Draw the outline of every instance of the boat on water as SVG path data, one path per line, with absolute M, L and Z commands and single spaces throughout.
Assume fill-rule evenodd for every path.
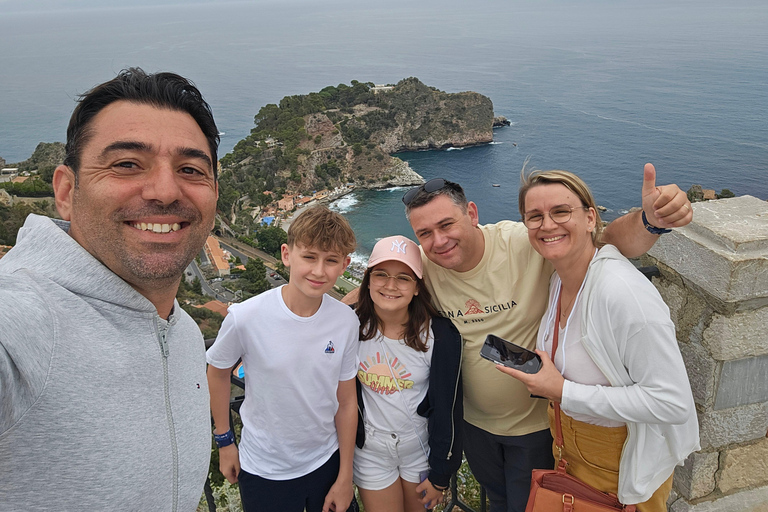
M 495 183 L 491 185 L 494 187 L 499 187 L 502 185 L 498 184 Z

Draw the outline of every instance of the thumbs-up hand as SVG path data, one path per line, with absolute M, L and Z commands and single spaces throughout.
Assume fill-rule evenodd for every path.
M 642 190 L 642 206 L 649 223 L 655 227 L 664 228 L 681 227 L 691 222 L 693 215 L 691 207 L 686 194 L 675 184 L 656 186 L 656 173 L 655 168 L 650 162 L 644 166 L 644 174 Z

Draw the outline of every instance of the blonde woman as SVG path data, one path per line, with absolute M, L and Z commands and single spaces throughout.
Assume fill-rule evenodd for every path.
M 539 327 L 537 347 L 544 365 L 537 374 L 530 375 L 500 366 L 500 370 L 523 382 L 532 394 L 550 399 L 550 425 L 554 437 L 555 419 L 553 403 L 559 403 L 564 445 L 562 454 L 553 447 L 556 462 L 561 455 L 568 463 L 567 472 L 602 491 L 615 493 L 623 504 L 635 504 L 639 512 L 666 512 L 666 501 L 671 489 L 673 468 L 698 448 L 698 427 L 691 390 L 668 309 L 655 288 L 615 247 L 600 243 L 601 223 L 592 194 L 586 184 L 574 174 L 563 171 L 536 171 L 524 176 L 519 195 L 520 211 L 533 248 L 554 265 L 556 272 L 551 279 L 548 307 Z M 553 344 L 557 349 L 552 362 Z

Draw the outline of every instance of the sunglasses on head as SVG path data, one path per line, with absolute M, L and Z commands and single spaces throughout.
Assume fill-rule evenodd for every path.
M 428 181 L 419 187 L 415 187 L 407 191 L 402 198 L 403 203 L 407 206 L 411 203 L 417 194 L 422 190 L 427 193 L 432 193 L 451 185 L 451 183 L 442 178 L 435 178 Z

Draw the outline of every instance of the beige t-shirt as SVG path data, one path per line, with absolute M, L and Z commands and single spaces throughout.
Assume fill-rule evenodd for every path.
M 544 399 L 532 399 L 526 388 L 518 381 L 496 370 L 495 365 L 479 356 L 486 334 L 494 334 L 531 350 L 535 349 L 538 327 L 547 306 L 548 286 L 553 267 L 532 248 L 528 240 L 527 231 L 522 223 L 503 221 L 496 224 L 480 226 L 485 239 L 485 249 L 481 262 L 467 273 L 445 269 L 427 259 L 422 250 L 422 257 L 426 284 L 441 315 L 451 319 L 465 340 L 463 361 L 464 417 L 469 423 L 496 435 L 520 436 L 548 428 L 547 403 Z

